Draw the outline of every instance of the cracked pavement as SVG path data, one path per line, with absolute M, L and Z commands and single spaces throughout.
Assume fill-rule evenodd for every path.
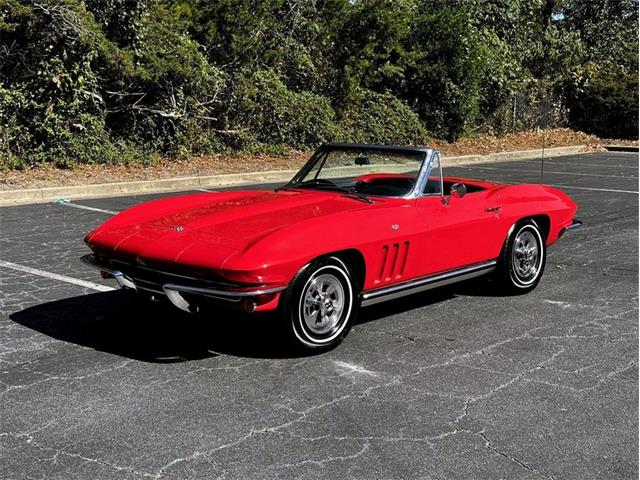
M 341 346 L 325 354 L 302 356 L 290 351 L 271 331 L 274 315 L 247 316 L 226 311 L 194 318 L 162 305 L 144 305 L 122 290 L 104 292 L 0 266 L 0 479 L 244 479 L 248 478 L 363 479 L 625 479 L 638 477 L 638 194 L 638 173 L 638 155 L 619 153 L 592 153 L 546 160 L 544 183 L 559 185 L 580 205 L 578 214 L 587 227 L 568 234 L 550 249 L 545 274 L 538 288 L 528 295 L 504 297 L 493 291 L 490 281 L 480 279 L 363 309 L 357 324 Z M 0 260 L 86 281 L 113 286 L 77 260 L 86 251 L 82 237 L 109 213 L 52 204 L 0 208 Z M 539 162 L 520 161 L 444 169 L 449 174 L 514 182 L 539 182 Z M 117 211 L 160 195 L 78 200 L 79 205 Z

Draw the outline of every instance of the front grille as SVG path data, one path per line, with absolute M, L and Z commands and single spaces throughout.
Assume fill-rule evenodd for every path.
M 92 261 L 96 265 L 111 271 L 120 271 L 127 277 L 133 280 L 139 288 L 158 292 L 162 292 L 162 285 L 170 283 L 203 288 L 216 288 L 229 289 L 244 287 L 242 285 L 215 278 L 212 273 L 207 279 L 202 274 L 201 269 L 198 276 L 191 274 L 192 272 L 187 268 L 176 265 L 162 265 L 166 270 L 148 266 L 145 266 L 122 259 L 107 257 L 103 255 L 94 255 Z

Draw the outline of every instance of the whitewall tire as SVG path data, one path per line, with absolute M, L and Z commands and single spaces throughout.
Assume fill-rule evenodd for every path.
M 337 257 L 330 256 L 317 259 L 302 269 L 292 281 L 283 298 L 283 310 L 285 323 L 290 337 L 296 345 L 311 349 L 329 348 L 339 344 L 351 328 L 359 306 L 359 288 L 352 272 L 348 265 Z

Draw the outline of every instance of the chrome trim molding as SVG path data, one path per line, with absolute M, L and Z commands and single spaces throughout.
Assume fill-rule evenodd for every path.
M 400 198 L 417 198 L 421 197 L 424 190 L 431 171 L 434 158 L 437 156 L 439 157 L 439 152 L 431 149 L 425 149 L 425 158 L 423 161 L 422 165 L 415 182 L 413 190 L 403 197 Z M 441 182 L 442 180 L 442 176 L 440 171 Z
M 244 298 L 280 292 L 286 289 L 287 286 L 274 287 L 270 288 L 258 288 L 250 290 L 224 290 L 198 287 L 168 283 L 162 284 L 162 291 L 148 288 L 147 286 L 135 283 L 134 279 L 128 277 L 118 270 L 112 270 L 94 262 L 95 257 L 91 254 L 81 257 L 81 261 L 90 266 L 99 270 L 107 273 L 114 277 L 121 288 L 128 288 L 136 290 L 143 290 L 166 295 L 173 305 L 180 309 L 188 312 L 192 311 L 189 302 L 181 295 L 184 293 L 203 296 L 219 300 L 236 304 L 241 302 Z
M 216 298 L 227 301 L 238 302 L 243 298 L 268 294 L 275 293 L 285 290 L 288 287 L 284 286 L 264 289 L 241 291 L 230 291 L 196 287 L 187 286 L 168 283 L 163 285 L 163 289 L 165 293 L 170 290 Z
M 195 287 L 178 285 L 169 283 L 162 286 L 164 293 L 172 304 L 178 308 L 189 313 L 193 313 L 190 303 L 186 300 L 182 294 L 184 293 L 197 295 L 234 304 L 240 304 L 243 299 L 256 296 L 280 292 L 287 288 L 286 286 L 266 289 L 246 291 L 226 291 Z
M 189 313 L 191 313 L 190 303 L 186 301 L 179 291 L 175 290 L 165 290 L 165 293 L 170 302 L 179 309 Z
M 583 227 L 584 223 L 580 220 L 574 218 L 571 224 L 561 229 L 558 235 L 558 238 L 561 238 L 566 232 L 575 230 Z
M 427 290 L 484 275 L 495 270 L 497 262 L 495 259 L 491 261 L 484 262 L 453 270 L 408 281 L 403 283 L 368 291 L 362 293 L 362 306 L 367 306 Z
M 136 284 L 129 278 L 125 276 L 122 272 L 118 271 L 112 271 L 111 274 L 115 279 L 118 284 L 121 288 L 129 288 L 134 290 L 138 290 Z
M 440 197 L 444 199 L 446 195 L 444 188 L 444 184 L 442 166 L 440 154 L 440 150 L 433 150 L 431 156 L 428 160 L 429 164 L 429 167 L 424 176 L 424 180 L 421 180 L 422 186 L 416 189 L 415 196 L 414 198 L 435 197 Z M 438 173 L 440 180 L 440 193 L 425 193 L 424 191 L 428 182 L 428 180 L 431 175 L 433 168 L 433 161 L 437 158 L 438 160 Z

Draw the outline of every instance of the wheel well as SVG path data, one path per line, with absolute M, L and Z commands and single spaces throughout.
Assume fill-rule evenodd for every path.
M 364 284 L 366 271 L 366 267 L 364 258 L 361 252 L 355 249 L 349 249 L 330 253 L 327 256 L 337 257 L 346 263 L 353 271 L 359 287 L 362 288 Z
M 542 214 L 541 215 L 537 215 L 521 219 L 521 221 L 530 219 L 535 221 L 539 225 L 542 230 L 543 238 L 546 243 L 550 230 L 551 225 L 549 216 Z

